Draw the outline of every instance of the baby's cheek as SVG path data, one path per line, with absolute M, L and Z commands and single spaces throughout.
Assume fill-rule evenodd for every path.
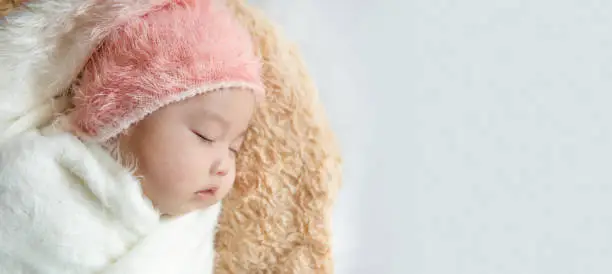
M 216 198 L 221 199 L 227 195 L 231 190 L 232 189 L 235 182 L 235 174 L 228 174 L 224 179 L 220 188 L 220 195 Z
M 148 190 L 148 193 L 151 193 L 153 197 L 148 197 L 155 203 L 166 204 L 175 202 L 175 200 L 181 200 L 188 188 L 188 182 L 185 174 L 170 165 L 163 167 L 159 167 L 145 176 L 144 184 L 145 184 L 144 188 Z

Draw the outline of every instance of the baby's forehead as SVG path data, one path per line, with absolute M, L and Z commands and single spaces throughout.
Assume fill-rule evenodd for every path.
M 225 125 L 231 125 L 235 123 L 242 124 L 249 121 L 256 107 L 255 96 L 252 91 L 243 89 L 222 89 L 186 98 L 168 106 L 166 111 L 171 112 L 175 112 L 191 119 L 213 121 Z
M 240 88 L 226 88 L 222 89 L 215 90 L 198 95 L 192 97 L 188 99 L 188 103 L 198 105 L 202 107 L 209 108 L 228 108 L 234 106 L 252 106 L 256 101 L 256 94 L 252 90 Z

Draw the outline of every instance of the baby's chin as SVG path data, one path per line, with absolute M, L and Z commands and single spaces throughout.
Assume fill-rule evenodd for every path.
M 194 193 L 192 198 L 187 200 L 181 204 L 163 205 L 156 206 L 156 209 L 160 212 L 161 216 L 167 217 L 171 217 L 180 216 L 196 211 L 201 210 L 205 210 L 210 207 L 218 203 L 218 199 L 214 197 L 214 195 L 209 196 L 205 194 L 198 193 Z

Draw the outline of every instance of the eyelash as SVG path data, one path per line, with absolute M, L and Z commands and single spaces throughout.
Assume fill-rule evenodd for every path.
M 215 141 L 202 135 L 196 132 L 194 132 L 198 137 L 204 141 L 209 143 L 213 143 Z M 234 156 L 238 154 L 238 150 L 237 149 L 229 148 L 229 149 L 234 155 Z
M 198 133 L 194 132 L 199 138 L 207 142 L 213 142 L 215 141 L 202 135 Z

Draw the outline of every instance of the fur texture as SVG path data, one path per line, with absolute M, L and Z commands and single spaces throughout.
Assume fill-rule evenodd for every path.
M 316 89 L 296 46 L 283 38 L 282 34 L 264 14 L 239 0 L 228 0 L 229 4 L 242 24 L 249 30 L 264 61 L 263 74 L 267 92 L 265 101 L 259 109 L 240 156 L 237 167 L 239 171 L 234 190 L 225 201 L 217 237 L 218 264 L 216 273 L 333 273 L 333 261 L 331 247 L 331 216 L 333 202 L 341 182 L 340 154 L 332 131 L 325 117 L 325 112 L 318 98 Z
M 0 140 L 16 135 L 34 125 L 38 126 L 50 121 L 54 112 L 58 110 L 54 105 L 66 106 L 62 103 L 53 103 L 53 99 L 66 92 L 68 88 L 82 69 L 85 63 L 102 38 L 119 25 L 124 24 L 127 19 L 144 14 L 155 5 L 155 0 L 119 0 L 107 1 L 85 0 L 51 0 L 47 1 L 29 1 L 20 8 L 3 18 L 0 25 L 0 88 Z
M 143 16 L 131 18 L 127 24 L 116 29 L 106 36 L 83 70 L 79 83 L 75 87 L 75 108 L 70 115 L 78 131 L 99 142 L 105 142 L 164 105 L 216 89 L 237 87 L 253 90 L 259 99 L 264 96 L 264 89 L 261 80 L 261 65 L 252 48 L 250 36 L 223 5 L 213 5 L 210 0 L 194 1 L 174 0 L 155 8 Z
M 143 195 L 138 181 L 97 144 L 85 144 L 71 134 L 65 133 L 49 136 L 42 136 L 35 130 L 6 141 L 0 148 L 0 217 L 3 221 L 0 230 L 0 273 L 57 274 L 82 274 L 95 273 L 114 274 L 133 273 L 137 274 L 212 273 L 214 265 L 214 235 L 220 208 L 218 204 L 203 211 L 199 211 L 171 220 L 160 220 L 159 215 Z
M 126 19 L 143 14 L 157 3 L 143 0 L 118 0 L 101 2 L 96 0 L 46 0 L 29 2 L 27 6 L 6 17 L 0 26 L 0 142 L 0 241 L 0 273 L 45 273 L 101 273 L 112 274 L 135 273 L 212 273 L 214 266 L 214 238 L 220 204 L 173 220 L 160 220 L 158 214 L 143 196 L 138 181 L 96 143 L 87 144 L 67 133 L 45 130 L 49 135 L 41 135 L 36 128 L 52 121 L 55 111 L 62 111 L 68 104 L 57 104 L 56 97 L 61 96 L 75 78 L 102 37 Z
M 238 160 L 238 177 L 234 190 L 224 202 L 216 244 L 217 259 L 216 273 L 333 273 L 333 264 L 331 248 L 331 206 L 341 183 L 340 155 L 331 130 L 317 96 L 317 92 L 295 45 L 284 40 L 281 34 L 265 15 L 239 0 L 227 0 L 241 24 L 249 30 L 256 46 L 255 50 L 263 59 L 263 72 L 267 93 L 265 102 L 261 105 Z M 53 28 L 33 30 L 22 24 L 20 28 L 13 29 L 8 40 L 0 25 L 0 62 L 7 63 L 2 54 L 11 49 L 3 43 L 7 42 L 17 48 L 15 59 L 8 62 L 14 67 L 27 59 L 32 68 L 16 70 L 1 65 L 0 79 L 8 73 L 16 79 L 41 78 L 35 67 L 61 72 L 58 77 L 73 77 L 69 66 L 62 67 L 63 63 L 28 55 L 27 52 L 41 52 L 45 45 L 49 51 L 63 53 L 62 57 L 79 58 L 67 56 L 69 47 L 50 50 L 58 42 L 52 38 Z M 32 90 L 14 88 L 6 90 L 7 82 L 0 82 L 0 111 L 5 112 L 5 98 L 15 99 L 10 105 L 12 117 L 3 129 L 12 128 L 14 135 L 26 128 L 48 121 L 51 111 L 51 101 L 44 98 L 35 102 L 48 101 L 36 112 L 25 106 L 31 106 L 33 102 L 19 99 L 33 99 Z M 35 45 L 29 45 L 22 51 L 23 37 L 36 36 L 38 32 L 49 41 L 35 39 Z M 37 24 L 54 26 L 58 22 L 39 19 Z M 44 95 L 58 91 L 42 89 L 36 91 Z M 15 44 L 11 39 L 22 39 L 20 44 Z M 17 14 L 7 21 L 16 21 Z

